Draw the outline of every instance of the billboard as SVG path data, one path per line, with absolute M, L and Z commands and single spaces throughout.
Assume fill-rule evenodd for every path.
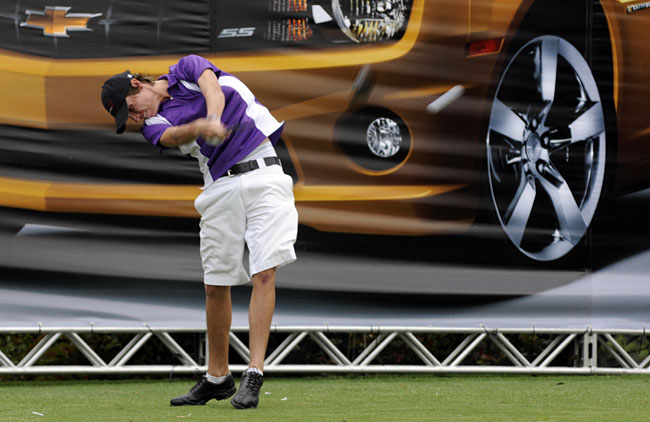
M 643 254 L 650 245 L 646 217 L 650 204 L 650 85 L 645 77 L 650 71 L 650 55 L 644 41 L 650 34 L 650 2 L 628 0 L 540 1 L 436 0 L 313 0 L 132 2 L 100 0 L 4 2 L 0 7 L 0 216 L 0 266 L 5 269 L 133 279 L 202 282 L 198 242 L 198 215 L 193 204 L 203 182 L 195 159 L 173 149 L 158 149 L 146 144 L 134 122 L 119 137 L 99 98 L 103 80 L 125 70 L 159 76 L 186 54 L 199 54 L 241 79 L 286 128 L 276 148 L 286 172 L 292 176 L 300 223 L 298 262 L 281 271 L 277 286 L 295 289 L 415 294 L 526 295 L 564 286 L 629 257 Z

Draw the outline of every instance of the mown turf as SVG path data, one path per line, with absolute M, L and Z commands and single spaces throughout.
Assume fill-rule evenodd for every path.
M 171 397 L 184 393 L 194 384 L 192 380 L 162 381 L 0 381 L 0 421 L 248 421 L 479 421 L 483 422 L 544 421 L 591 422 L 606 421 L 629 422 L 650 420 L 649 376 L 455 376 L 445 377 L 420 375 L 398 376 L 383 375 L 378 376 L 337 376 L 317 378 L 283 378 L 279 376 L 268 376 L 263 387 L 260 408 L 253 410 L 234 410 L 227 401 L 211 402 L 204 406 L 172 408 L 168 405 Z

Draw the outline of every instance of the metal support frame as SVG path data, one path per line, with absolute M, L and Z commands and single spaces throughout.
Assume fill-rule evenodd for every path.
M 650 355 L 638 363 L 613 336 L 617 335 L 646 337 L 646 330 L 617 330 L 567 329 L 459 328 L 411 327 L 305 326 L 279 327 L 274 326 L 270 333 L 288 335 L 268 356 L 265 362 L 265 371 L 277 373 L 514 373 L 541 374 L 650 374 Z M 0 328 L 0 334 L 39 334 L 44 336 L 17 364 L 0 350 L 0 375 L 73 374 L 151 374 L 155 373 L 192 374 L 206 371 L 205 362 L 197 362 L 173 338 L 174 334 L 195 333 L 205 335 L 205 330 L 186 328 L 152 328 L 145 323 L 142 328 L 98 328 L 93 326 L 72 328 L 40 327 Z M 49 348 L 63 336 L 87 358 L 89 364 L 82 366 L 58 365 L 38 365 L 38 361 Z M 110 362 L 106 363 L 81 336 L 85 334 L 111 334 L 115 333 L 134 334 L 131 339 Z M 128 365 L 129 361 L 152 337 L 156 337 L 173 355 L 179 363 L 172 365 Z M 283 364 L 284 359 L 309 337 L 331 360 L 333 364 Z M 422 361 L 422 365 L 372 364 L 396 338 L 400 340 Z M 459 334 L 464 338 L 447 357 L 436 356 L 417 338 L 417 334 Z M 346 356 L 331 340 L 329 334 L 376 334 L 376 338 L 355 357 Z M 506 336 L 518 334 L 542 334 L 551 337 L 548 346 L 530 361 Z M 464 363 L 478 345 L 491 341 L 512 365 L 493 366 Z M 230 336 L 231 347 L 246 362 L 249 357 L 249 348 L 239 339 L 238 334 L 247 333 L 247 328 L 232 328 Z M 571 343 L 581 358 L 577 364 L 555 362 L 557 358 Z M 610 367 L 599 367 L 597 357 L 598 344 L 602 353 L 609 354 L 618 365 Z M 232 372 L 242 372 L 246 365 L 231 365 Z M 204 360 L 208 354 L 206 349 L 199 360 Z

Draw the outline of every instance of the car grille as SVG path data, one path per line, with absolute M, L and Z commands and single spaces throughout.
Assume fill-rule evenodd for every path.
M 397 41 L 402 37 L 409 14 L 410 0 L 392 0 L 396 7 L 389 14 L 377 11 L 387 7 L 384 1 L 353 2 L 358 10 L 360 5 L 365 4 L 366 11 L 352 22 L 329 0 L 285 0 L 81 0 L 62 0 L 56 3 L 33 0 L 3 0 L 0 4 L 0 48 L 25 54 L 64 59 L 167 55 L 302 47 L 315 48 L 342 47 L 346 45 Z M 313 10 L 321 10 L 330 18 L 316 24 Z M 352 4 L 344 2 L 348 12 Z M 321 9 L 309 9 L 310 4 Z
M 191 52 L 199 53 L 211 50 L 210 40 L 215 38 L 210 36 L 211 21 L 213 2 L 206 0 L 150 0 L 128 1 L 106 0 L 99 1 L 77 0 L 64 0 L 56 5 L 61 8 L 69 8 L 68 14 L 102 14 L 88 20 L 87 27 L 92 31 L 68 29 L 67 36 L 48 36 L 42 28 L 20 26 L 28 21 L 28 10 L 42 14 L 45 13 L 45 2 L 50 7 L 53 2 L 15 0 L 0 2 L 0 48 L 27 54 L 58 58 L 92 58 L 149 55 L 176 54 Z

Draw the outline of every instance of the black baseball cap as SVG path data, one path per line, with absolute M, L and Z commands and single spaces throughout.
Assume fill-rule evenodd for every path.
M 128 119 L 128 108 L 125 99 L 131 86 L 131 80 L 135 77 L 128 69 L 124 72 L 117 74 L 106 80 L 102 87 L 101 99 L 104 107 L 115 119 L 116 127 L 116 131 L 119 135 L 124 132 L 127 119 Z

